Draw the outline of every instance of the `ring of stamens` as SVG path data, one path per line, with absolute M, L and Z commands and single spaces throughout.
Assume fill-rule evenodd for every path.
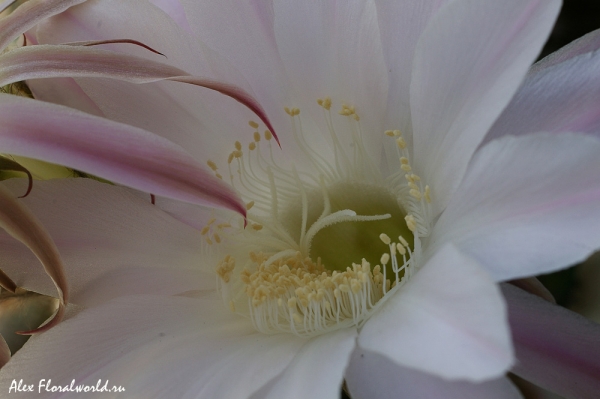
M 212 245 L 225 239 L 236 244 L 216 267 L 220 289 L 231 310 L 249 317 L 257 330 L 266 333 L 286 332 L 309 336 L 352 325 L 360 326 L 393 292 L 406 283 L 419 267 L 421 249 L 420 238 L 429 235 L 431 191 L 412 170 L 406 142 L 398 130 L 389 130 L 384 133 L 396 141 L 400 171 L 383 180 L 364 146 L 358 116 L 354 108 L 344 104 L 339 114 L 349 118 L 353 142 L 351 154 L 342 145 L 333 127 L 331 116 L 331 98 L 317 100 L 323 110 L 333 146 L 333 164 L 311 148 L 302 130 L 299 108 L 284 109 L 291 119 L 292 132 L 298 145 L 311 161 L 317 172 L 316 176 L 283 167 L 275 161 L 271 145 L 272 136 L 268 130 L 261 136 L 257 122 L 249 121 L 250 127 L 255 130 L 246 154 L 239 140 L 227 160 L 230 182 L 247 199 L 249 228 L 233 229 L 230 223 L 217 225 L 211 220 L 202 231 L 207 244 Z M 328 187 L 339 181 L 377 182 L 388 189 L 406 212 L 404 223 L 413 235 L 413 248 L 402 234 L 395 243 L 384 233 L 379 238 L 386 248 L 375 266 L 363 258 L 359 263 L 352 263 L 342 270 L 332 270 L 317 257 L 316 262 L 310 257 L 312 240 L 318 232 L 330 225 L 345 222 L 365 222 L 388 219 L 391 215 L 358 215 L 350 209 L 334 211 L 329 203 Z M 282 215 L 282 204 L 296 203 L 301 200 L 301 217 L 299 233 L 290 234 L 289 224 Z M 309 193 L 322 192 L 323 208 L 315 220 L 309 217 Z M 209 160 L 207 164 L 217 177 L 222 178 L 215 162 Z

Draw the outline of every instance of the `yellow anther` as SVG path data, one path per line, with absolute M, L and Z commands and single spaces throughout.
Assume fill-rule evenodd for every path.
M 262 230 L 263 226 L 260 224 L 253 224 L 252 227 L 254 230 L 258 231 Z
M 389 245 L 391 242 L 391 240 L 387 234 L 383 233 L 381 233 L 379 237 L 384 244 Z
M 360 119 L 359 117 L 355 112 L 352 116 L 353 119 L 358 122 Z
M 265 130 L 264 135 L 265 139 L 268 141 L 272 139 L 272 134 L 269 130 Z
M 300 114 L 300 109 L 296 107 L 295 107 L 291 109 L 292 116 L 296 116 Z
M 213 236 L 214 240 L 218 243 L 222 242 L 221 241 L 221 238 L 220 237 L 216 232 Z
M 406 249 L 399 243 L 397 243 L 396 246 L 396 248 L 399 254 L 401 255 L 405 255 L 406 253 Z
M 409 162 L 408 158 L 404 157 L 401 157 L 400 160 L 401 164 L 404 165 L 408 165 L 409 163 Z
M 405 247 L 409 247 L 409 245 L 407 241 L 405 240 L 403 236 L 399 236 L 398 238 L 401 244 Z
M 234 157 L 237 158 L 241 158 L 243 156 L 243 152 L 240 150 L 235 150 L 233 153 Z
M 410 165 L 406 164 L 402 164 L 401 167 L 402 170 L 406 172 L 410 172 L 412 169 Z
M 350 291 L 351 290 L 349 286 L 346 284 L 341 284 L 340 286 L 339 284 L 339 289 L 341 292 L 345 292 L 346 293 Z
M 256 143 L 254 142 L 250 142 L 249 145 L 249 150 L 252 151 L 256 149 Z
M 235 145 L 236 150 L 241 151 L 242 147 L 241 143 L 238 140 L 237 142 L 236 140 Z
M 222 175 L 218 173 L 215 174 L 215 175 L 218 179 L 222 179 Z
M 212 240 L 207 236 L 206 235 L 205 239 L 208 244 L 211 245 L 213 244 Z
M 201 231 L 201 235 L 206 235 L 210 229 L 210 227 L 209 226 L 205 226 Z
M 251 120 L 251 121 L 248 122 L 249 126 L 250 126 L 254 129 L 257 129 L 259 127 L 258 123 L 255 123 L 257 122 Z
M 399 137 L 401 136 L 401 131 L 399 130 L 395 130 L 394 131 L 393 130 L 394 136 Z
M 217 227 L 219 229 L 229 228 L 232 227 L 231 224 L 227 223 L 220 223 L 222 224 L 218 224 Z
M 255 202 L 253 201 L 251 201 L 247 203 L 246 206 L 246 210 L 249 210 L 254 206 Z
M 233 152 L 229 154 L 228 160 L 228 164 L 231 164 L 234 158 L 234 154 Z
M 261 138 L 260 135 L 261 134 L 257 131 L 256 130 L 253 134 L 253 137 L 255 142 L 259 142 Z
M 411 174 L 410 177 L 411 175 L 412 180 L 416 182 L 421 180 L 419 176 L 415 174 Z
M 405 218 L 406 223 L 408 228 L 413 232 L 415 232 L 417 228 L 417 225 L 413 215 L 407 215 Z
M 322 105 L 326 110 L 330 110 L 332 103 L 331 98 L 329 97 L 325 97 L 325 99 L 323 101 L 323 105 Z
M 295 308 L 297 305 L 297 299 L 294 297 L 293 297 L 289 299 L 288 298 L 287 305 L 290 308 Z
M 420 191 L 416 189 L 411 189 L 409 192 L 410 195 L 416 199 L 419 200 L 421 199 L 422 195 Z
M 424 197 L 427 202 L 427 203 L 431 203 L 431 191 L 429 186 L 427 184 L 425 187 Z
M 213 224 L 216 220 L 217 219 L 213 217 L 214 218 L 212 218 L 207 222 L 207 226 L 208 224 L 209 226 Z
M 380 261 L 383 266 L 387 265 L 390 259 L 390 255 L 388 253 L 384 253 L 381 257 Z
M 229 301 L 229 305 L 231 312 L 235 312 L 235 303 L 233 301 Z
M 288 115 L 293 116 L 292 111 L 290 108 L 286 107 L 284 107 L 284 110 Z
M 384 134 L 390 137 L 394 137 L 394 132 L 391 130 L 387 130 L 383 133 L 386 133 Z
M 318 105 L 323 106 L 324 102 L 323 99 L 317 99 L 317 101 Z
M 218 169 L 216 164 L 211 160 L 209 160 L 208 159 L 207 164 L 211 170 L 216 171 Z
M 398 137 L 396 140 L 396 142 L 399 148 L 401 149 L 405 149 L 406 147 L 406 143 L 403 137 Z

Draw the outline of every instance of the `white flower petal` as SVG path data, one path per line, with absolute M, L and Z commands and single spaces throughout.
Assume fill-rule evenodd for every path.
M 353 399 L 395 399 L 399 398 L 416 399 L 521 399 L 522 397 L 517 388 L 505 377 L 479 383 L 475 383 L 464 381 L 449 381 L 439 377 L 397 365 L 385 356 L 358 348 L 353 354 L 350 365 L 346 373 L 346 379 L 350 393 Z
M 446 246 L 436 253 L 423 268 L 382 307 L 364 326 L 358 340 L 360 347 L 387 356 L 398 364 L 449 379 L 465 379 L 476 382 L 501 376 L 512 365 L 513 357 L 504 302 L 498 288 L 478 263 L 460 253 L 453 246 Z
M 486 137 L 486 141 L 506 135 L 520 135 L 535 132 L 582 132 L 600 135 L 600 83 L 597 78 L 600 73 L 600 52 L 595 51 L 573 57 L 561 63 L 530 72 L 523 84 L 511 102 L 496 122 Z M 600 45 L 600 33 L 597 40 Z
M 383 50 L 388 73 L 389 84 L 388 101 L 385 120 L 387 124 L 386 129 L 398 129 L 402 131 L 407 141 L 412 142 L 412 127 L 410 121 L 410 86 L 414 53 L 419 39 L 428 22 L 437 10 L 448 1 L 444 0 L 410 0 L 406 1 L 384 0 L 375 0 Z
M 317 99 L 330 96 L 333 102 L 332 109 L 334 116 L 341 108 L 343 102 L 355 107 L 364 133 L 369 139 L 365 141 L 372 151 L 379 148 L 384 128 L 383 122 L 388 86 L 376 10 L 373 2 L 366 1 L 344 2 L 330 2 L 274 1 L 274 26 L 279 52 L 289 80 L 292 82 L 295 95 L 293 99 L 301 103 L 292 105 L 301 107 L 301 111 L 311 116 L 315 124 L 307 125 L 303 119 L 303 125 L 316 149 L 327 133 L 321 109 L 316 103 Z M 349 126 L 343 122 L 340 126 L 347 130 Z
M 308 398 L 331 399 L 338 399 L 343 379 L 343 374 L 355 345 L 356 329 L 343 329 L 316 337 L 305 344 L 296 355 L 294 359 L 287 367 L 282 374 L 254 395 L 251 399 L 304 399 Z
M 460 0 L 451 2 L 439 10 L 425 30 L 416 49 L 411 86 L 411 110 L 413 126 L 414 169 L 432 189 L 434 215 L 444 209 L 460 181 L 471 157 L 487 131 L 511 99 L 546 39 L 560 7 L 560 1 L 520 0 Z
M 52 385 L 68 385 L 74 378 L 78 384 L 96 385 L 97 380 L 109 380 L 109 385 L 123 385 L 126 397 L 153 398 L 246 398 L 278 374 L 287 366 L 307 340 L 286 334 L 267 335 L 256 332 L 248 321 L 227 311 L 217 293 L 194 298 L 155 296 L 135 296 L 122 298 L 82 312 L 46 333 L 31 339 L 0 372 L 0 385 L 7 388 L 15 375 L 37 385 L 39 379 L 52 379 Z M 123 398 L 123 394 L 104 393 L 103 397 Z M 64 395 L 47 393 L 44 397 L 53 398 Z M 30 397 L 39 397 L 37 390 Z
M 127 284 L 136 284 L 133 292 L 155 293 L 161 283 L 165 293 L 175 293 L 204 287 L 201 270 L 213 269 L 200 254 L 200 235 L 198 231 L 181 223 L 150 204 L 150 197 L 144 198 L 132 190 L 101 183 L 88 179 L 64 179 L 66 180 L 36 181 L 29 196 L 21 200 L 40 220 L 56 243 L 65 265 L 65 271 L 71 290 L 72 303 L 85 302 L 88 294 L 90 301 L 97 302 L 114 296 L 127 294 L 125 290 Z M 16 245 L 4 232 L 0 237 L 0 246 L 3 257 L 3 269 L 19 286 L 51 296 L 55 295 L 54 287 L 27 248 Z M 21 194 L 26 186 L 25 179 L 15 179 L 3 183 L 13 192 Z M 111 276 L 118 276 L 124 279 L 121 283 L 111 283 Z M 92 288 L 96 284 L 107 289 L 99 292 Z M 176 270 L 183 270 L 183 275 L 174 274 Z M 142 278 L 147 267 L 148 278 Z M 173 274 L 167 277 L 169 269 Z
M 445 243 L 452 242 L 463 252 L 480 261 L 497 281 L 534 275 L 560 269 L 584 259 L 600 246 L 600 230 L 598 226 L 600 215 L 600 140 L 589 136 L 565 133 L 560 135 L 540 134 L 504 138 L 490 142 L 476 154 L 463 181 L 451 203 L 432 231 L 430 250 L 434 251 Z

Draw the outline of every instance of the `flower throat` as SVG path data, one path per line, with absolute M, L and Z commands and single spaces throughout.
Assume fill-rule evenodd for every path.
M 245 154 L 239 141 L 228 158 L 228 172 L 231 183 L 247 202 L 249 226 L 234 228 L 228 223 L 215 224 L 212 220 L 202 231 L 206 242 L 222 256 L 216 268 L 218 285 L 225 301 L 232 311 L 249 317 L 257 330 L 266 333 L 286 332 L 310 336 L 353 325 L 359 326 L 396 290 L 414 274 L 421 251 L 420 238 L 429 234 L 430 191 L 411 170 L 406 144 L 399 131 L 385 131 L 386 135 L 395 140 L 400 164 L 396 173 L 384 180 L 365 148 L 358 115 L 352 106 L 343 105 L 339 114 L 347 119 L 351 145 L 344 146 L 335 131 L 331 113 L 331 99 L 319 100 L 333 147 L 331 159 L 326 159 L 311 148 L 303 133 L 297 108 L 284 108 L 291 119 L 292 132 L 298 146 L 310 161 L 315 173 L 298 172 L 295 167 L 285 167 L 276 162 L 271 145 L 272 134 L 265 130 L 264 140 L 256 130 Z M 222 178 L 214 161 L 207 162 L 218 178 Z M 249 124 L 255 130 L 260 126 L 252 120 Z

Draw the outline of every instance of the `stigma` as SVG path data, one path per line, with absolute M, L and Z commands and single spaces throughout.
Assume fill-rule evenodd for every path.
M 227 159 L 226 178 L 221 173 L 218 163 L 210 159 L 207 164 L 219 179 L 227 179 L 247 203 L 247 227 L 232 220 L 218 224 L 213 219 L 201 230 L 207 246 L 219 256 L 216 266 L 217 283 L 225 303 L 231 311 L 249 318 L 256 329 L 264 333 L 290 333 L 302 336 L 313 336 L 337 329 L 361 325 L 396 291 L 400 289 L 418 270 L 421 260 L 421 239 L 429 235 L 432 191 L 412 169 L 408 146 L 398 129 L 382 132 L 396 149 L 398 162 L 394 174 L 384 177 L 366 148 L 359 115 L 353 106 L 343 103 L 338 113 L 331 113 L 332 101 L 329 97 L 316 101 L 323 111 L 322 132 L 328 135 L 331 147 L 330 156 L 324 156 L 313 148 L 303 131 L 299 107 L 284 107 L 290 119 L 290 128 L 297 145 L 310 163 L 313 172 L 299 171 L 293 163 L 284 164 L 275 160 L 271 143 L 274 136 L 267 130 L 259 134 L 260 125 L 254 121 L 249 121 L 253 140 L 244 145 L 237 141 Z M 346 123 L 341 123 L 333 118 L 344 118 Z M 339 125 L 345 126 L 340 136 Z

